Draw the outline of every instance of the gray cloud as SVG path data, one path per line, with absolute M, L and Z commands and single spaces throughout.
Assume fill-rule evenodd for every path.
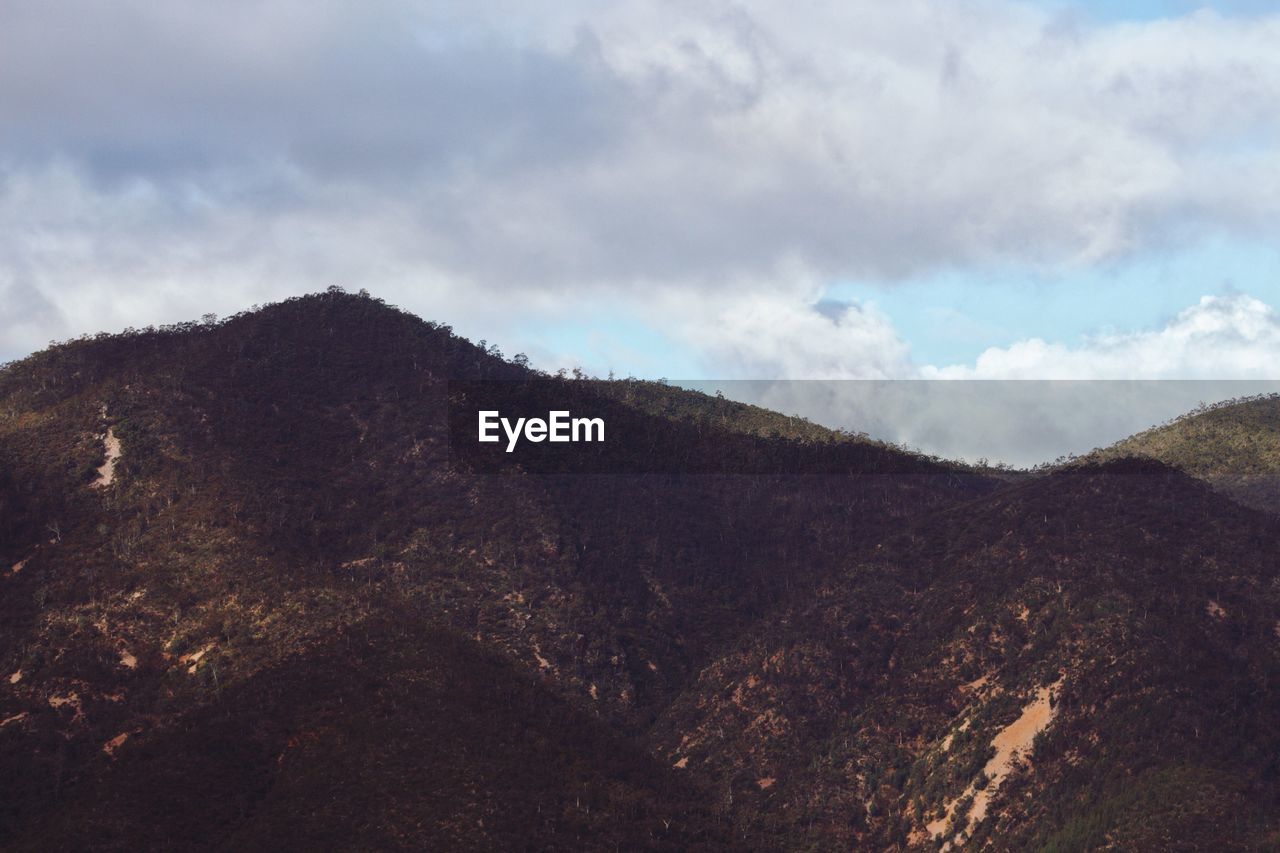
M 84 166 L 89 175 L 104 180 L 136 177 L 160 181 L 215 181 L 227 170 L 244 170 L 258 179 L 285 178 L 291 168 L 314 180 L 397 181 L 456 180 L 467 167 L 495 175 L 577 161 L 619 136 L 624 115 L 611 106 L 624 95 L 585 41 L 558 52 L 516 42 L 497 33 L 431 40 L 428 25 L 407 9 L 384 4 L 177 4 L 162 10 L 152 4 L 73 2 L 55 12 L 27 4 L 8 4 L 0 58 L 0 110 L 6 117 L 3 137 L 5 156 L 21 165 L 61 157 Z
M 647 297 L 692 315 L 746 317 L 761 300 L 787 304 L 783 314 L 804 327 L 816 284 L 843 276 L 887 280 L 937 268 L 1008 261 L 1057 267 L 1109 258 L 1207 231 L 1258 233 L 1277 225 L 1280 16 L 1234 21 L 1207 14 L 1141 25 L 1093 27 L 1008 1 L 845 4 L 570 2 L 539 10 L 499 0 L 429 7 L 387 0 L 152 3 L 73 0 L 55 6 L 0 0 L 0 295 L 9 303 L 0 342 L 9 355 L 56 335 L 236 307 L 336 282 L 373 288 L 416 310 L 447 319 L 475 313 L 478 292 L 494 312 L 572 292 Z M 857 311 L 829 324 L 845 342 L 888 340 Z M 768 359 L 722 340 L 724 357 L 764 365 Z
M 1280 381 L 1149 380 L 1119 381 L 1096 380 L 1064 381 L 822 380 L 782 381 L 718 381 L 680 383 L 707 393 L 723 392 L 727 397 L 802 416 L 832 428 L 844 428 L 948 458 L 974 461 L 985 459 L 1026 468 L 1071 454 L 1084 454 L 1191 411 L 1198 406 L 1243 397 L 1280 392 Z

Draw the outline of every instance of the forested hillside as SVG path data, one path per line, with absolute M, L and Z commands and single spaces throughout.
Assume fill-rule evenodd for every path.
M 1125 456 L 1143 456 L 1161 460 L 1211 484 L 1242 503 L 1273 512 L 1280 512 L 1280 396 L 1269 395 L 1226 401 L 1188 413 L 1167 424 L 1153 428 L 1124 440 L 1098 454 L 1100 458 L 1119 458 Z
M 759 409 L 654 383 L 549 377 L 376 300 L 332 291 L 227 319 L 64 343 L 0 369 L 0 845 L 15 849 L 257 849 L 300 844 L 347 849 L 933 849 L 950 843 L 1006 849 L 1250 849 L 1277 843 L 1280 614 L 1275 521 L 1161 462 L 1119 458 L 1013 482 Z M 482 405 L 602 412 L 616 440 L 578 455 L 477 455 L 451 444 L 451 419 Z

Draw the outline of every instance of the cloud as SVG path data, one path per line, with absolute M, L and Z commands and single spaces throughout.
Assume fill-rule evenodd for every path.
M 1270 306 L 1248 295 L 1237 294 L 1224 296 L 1203 296 L 1199 303 L 1184 310 L 1165 326 L 1154 330 L 1094 336 L 1075 346 L 1035 339 L 1020 341 L 1009 347 L 987 349 L 972 366 L 925 367 L 922 375 L 931 378 L 958 379 L 1271 379 L 1280 374 L 1280 315 Z
M 788 300 L 755 300 L 723 315 L 696 312 L 686 319 L 702 350 L 716 359 L 708 373 L 719 378 L 682 384 L 789 414 L 801 415 L 826 426 L 857 431 L 948 458 L 1001 461 L 1024 467 L 1104 446 L 1193 409 L 1198 405 L 1280 390 L 1280 313 L 1249 294 L 1204 297 L 1157 329 L 1092 336 L 1073 346 L 1034 339 L 984 351 L 973 364 L 941 367 L 914 362 L 890 320 L 872 307 L 807 301 L 795 294 Z
M 550 10 L 500 0 L 422 5 L 395 0 L 150 3 L 72 0 L 53 6 L 0 0 L 0 300 L 4 356 L 68 334 L 230 310 L 334 283 L 368 288 L 422 314 L 480 330 L 529 305 L 567 313 L 578 296 L 607 294 L 621 306 L 660 304 L 677 313 L 654 321 L 688 328 L 711 360 L 741 371 L 893 372 L 902 360 L 902 343 L 870 307 L 815 308 L 815 284 L 851 278 L 886 282 L 932 270 L 1010 262 L 1058 269 L 1147 250 L 1215 231 L 1267 233 L 1277 225 L 1280 15 L 1238 21 L 1203 12 L 1174 20 L 1094 27 L 1007 0 L 783 5 L 775 2 L 565 2 Z
M 1209 403 L 1266 393 L 1280 393 L 1280 381 L 1250 380 L 1005 381 L 891 380 L 710 380 L 684 384 L 707 393 L 722 392 L 726 397 L 805 417 L 828 427 L 855 431 L 946 458 L 973 461 L 984 459 L 1025 467 L 1051 461 L 1068 454 L 1084 454 Z
M 916 360 L 892 320 L 872 304 L 819 299 L 820 287 L 757 290 L 744 283 L 736 297 L 695 299 L 679 290 L 649 301 L 650 317 L 674 317 L 674 327 L 693 350 L 704 356 L 704 375 L 723 379 L 780 380 L 1030 380 L 1263 380 L 1280 379 L 1280 314 L 1270 305 L 1248 294 L 1207 295 L 1155 329 L 1094 334 L 1074 344 L 1033 338 L 982 351 L 972 364 L 933 365 Z M 796 270 L 779 277 L 789 281 L 805 281 L 805 273 Z
M 650 315 L 671 317 L 674 330 L 701 358 L 707 375 L 728 379 L 789 378 L 818 379 L 870 379 L 902 376 L 912 370 L 907 345 L 899 338 L 889 318 L 880 313 L 873 305 L 819 300 L 812 291 L 754 288 L 744 283 L 733 298 L 692 299 L 686 291 L 671 291 L 652 301 Z M 782 276 L 786 281 L 804 281 L 804 272 L 793 271 Z

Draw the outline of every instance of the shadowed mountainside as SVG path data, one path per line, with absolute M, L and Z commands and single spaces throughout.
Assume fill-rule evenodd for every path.
M 1257 846 L 1276 839 L 1276 684 L 1280 621 L 1273 521 L 1158 463 L 1120 460 L 1012 482 L 772 413 L 647 382 L 549 378 L 368 297 L 329 292 L 228 319 L 62 344 L 0 370 L 0 843 L 20 849 L 258 848 L 276 846 L 622 849 L 931 848 L 959 840 L 1001 848 Z M 465 402 L 600 412 L 623 439 L 543 467 L 537 454 L 483 459 L 450 451 L 449 413 Z M 108 435 L 119 442 L 120 457 L 106 470 Z

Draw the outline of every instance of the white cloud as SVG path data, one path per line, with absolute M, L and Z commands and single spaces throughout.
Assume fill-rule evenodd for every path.
M 889 322 L 867 306 L 817 310 L 814 284 L 851 276 L 885 280 L 926 270 L 1006 261 L 1059 268 L 1159 247 L 1193 233 L 1267 233 L 1279 223 L 1280 15 L 1239 20 L 1203 13 L 1172 21 L 1090 27 L 1008 0 L 819 3 L 735 2 L 565 2 L 550 9 L 497 0 L 422 6 L 397 0 L 245 3 L 68 0 L 56 5 L 0 2 L 0 350 L 8 356 L 70 334 L 225 311 L 334 283 L 371 289 L 417 312 L 495 337 L 521 307 L 570 312 L 571 297 L 608 295 L 620 306 L 666 306 L 653 322 L 677 326 L 715 364 L 742 375 L 769 370 L 808 375 L 890 375 L 912 369 Z M 1001 363 L 1033 360 L 1031 343 Z
M 651 323 L 664 316 L 705 360 L 704 375 L 726 379 L 946 379 L 1017 380 L 1180 379 L 1195 380 L 1280 379 L 1280 314 L 1271 306 L 1247 294 L 1205 296 L 1157 329 L 1095 334 L 1074 344 L 1033 338 L 983 351 L 972 364 L 932 365 L 915 360 L 892 320 L 872 304 L 825 302 L 816 297 L 817 288 L 750 287 L 744 282 L 732 297 L 692 298 L 687 291 L 673 291 L 647 305 Z M 796 270 L 778 280 L 805 281 L 805 276 Z
M 1186 309 L 1164 327 L 1153 330 L 1094 336 L 1075 346 L 1032 338 L 1005 348 L 991 348 L 982 353 L 973 364 L 923 368 L 923 375 L 929 378 L 958 379 L 1270 379 L 1280 377 L 1280 317 L 1272 307 L 1249 295 L 1203 296 L 1198 304 Z
M 788 282 L 788 288 L 763 282 L 737 281 L 731 296 L 715 294 L 705 297 L 692 296 L 688 288 L 663 290 L 650 300 L 647 313 L 653 323 L 666 316 L 668 325 L 702 359 L 706 375 L 730 379 L 789 378 L 806 379 L 885 378 L 901 376 L 911 370 L 907 345 L 899 338 L 890 320 L 872 305 L 819 300 L 817 286 L 804 287 L 813 277 L 794 266 L 770 281 Z
M 693 384 L 705 392 L 721 391 L 728 397 L 789 414 L 799 414 L 825 426 L 854 430 L 951 459 L 1000 461 L 1028 467 L 1072 453 L 1083 454 L 1190 411 L 1200 404 L 1280 391 L 1280 382 L 1263 380 L 1195 381 L 1140 380 L 1126 381 L 983 381 L 979 382 L 869 380 L 829 381 L 713 381 Z
M 1096 336 L 1073 346 L 1032 339 L 982 353 L 974 364 L 940 367 L 913 363 L 888 319 L 869 309 L 851 309 L 835 322 L 810 304 L 758 302 L 768 312 L 737 317 L 699 317 L 706 350 L 721 355 L 714 379 L 693 386 L 786 413 L 800 414 L 822 424 L 854 430 L 950 458 L 987 459 L 1026 466 L 1107 445 L 1207 403 L 1280 390 L 1280 313 L 1254 297 L 1242 295 L 1206 296 L 1158 329 Z

